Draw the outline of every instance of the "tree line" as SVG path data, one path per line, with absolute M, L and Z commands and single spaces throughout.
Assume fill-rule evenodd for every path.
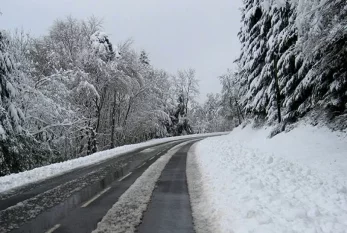
M 135 50 L 132 46 L 133 42 L 129 40 L 115 44 L 110 39 L 107 33 L 102 31 L 102 21 L 93 17 L 86 20 L 79 20 L 72 17 L 68 17 L 54 22 L 45 36 L 35 38 L 21 30 L 0 33 L 0 93 L 1 97 L 0 110 L 0 176 L 29 169 L 40 166 L 86 155 L 126 144 L 140 142 L 154 138 L 180 135 L 208 131 L 197 127 L 191 121 L 196 115 L 192 109 L 199 105 L 196 100 L 198 93 L 198 81 L 194 69 L 181 70 L 172 75 L 165 71 L 152 66 L 147 52 Z

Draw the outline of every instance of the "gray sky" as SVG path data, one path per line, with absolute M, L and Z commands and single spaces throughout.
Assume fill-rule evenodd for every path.
M 52 23 L 57 18 L 62 18 L 68 15 L 78 18 L 83 19 L 93 15 L 104 20 L 104 31 L 109 34 L 114 44 L 129 38 L 133 38 L 135 48 L 148 51 L 151 62 L 155 67 L 164 69 L 171 73 L 175 73 L 177 69 L 183 69 L 191 67 L 196 69 L 197 76 L 200 80 L 200 100 L 204 100 L 207 93 L 220 91 L 220 85 L 217 77 L 233 66 L 233 61 L 239 55 L 240 45 L 237 36 L 240 25 L 240 14 L 241 0 L 2 0 L 0 7 L 1 14 L 0 19 L 0 29 L 7 29 L 22 28 L 36 36 L 44 35 Z

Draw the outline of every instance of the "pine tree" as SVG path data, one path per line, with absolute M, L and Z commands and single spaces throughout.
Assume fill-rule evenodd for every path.
M 22 123 L 24 119 L 24 115 L 20 109 L 16 107 L 14 99 L 16 98 L 17 92 L 16 88 L 15 88 L 13 76 L 16 71 L 10 55 L 8 51 L 8 40 L 6 36 L 3 32 L 0 32 L 0 109 L 0 176 L 15 172 L 22 171 L 34 167 L 32 166 L 43 164 L 40 158 L 41 154 L 35 148 L 37 145 L 33 139 L 28 136 L 22 128 Z
M 295 10 L 289 1 L 268 1 L 270 0 L 256 1 L 247 1 L 243 10 L 243 26 L 239 34 L 243 49 L 238 63 L 241 69 L 238 75 L 241 87 L 241 92 L 243 96 L 242 103 L 247 112 L 270 122 L 276 120 L 281 123 L 282 117 L 282 112 L 287 113 L 283 105 L 285 98 L 293 92 L 292 85 L 296 85 L 297 79 L 296 73 L 298 68 L 295 63 L 295 58 L 296 54 L 295 47 L 297 40 L 297 31 L 295 25 Z
M 192 128 L 188 120 L 187 115 L 187 107 L 186 105 L 184 96 L 181 94 L 178 98 L 178 104 L 173 116 L 172 116 L 171 120 L 173 125 L 173 135 L 176 136 L 184 135 L 188 134 L 192 134 L 193 132 Z
M 269 32 L 269 40 L 267 50 L 267 58 L 266 56 L 267 64 L 263 69 L 267 71 L 272 76 L 272 80 L 270 85 L 266 91 L 270 97 L 270 102 L 267 108 L 268 115 L 267 119 L 271 121 L 275 119 L 279 122 L 283 120 L 288 121 L 287 109 L 283 104 L 286 99 L 291 95 L 292 91 L 291 87 L 296 85 L 295 80 L 297 80 L 297 72 L 300 67 L 298 64 L 295 64 L 296 52 L 295 48 L 298 39 L 295 21 L 296 14 L 294 6 L 292 5 L 290 1 L 285 1 L 281 4 L 272 2 L 270 8 L 271 22 L 272 26 Z
M 266 106 L 269 102 L 269 98 L 263 89 L 271 84 L 271 76 L 267 74 L 262 74 L 262 70 L 266 62 L 266 51 L 269 30 L 271 26 L 271 18 L 263 8 L 260 0 L 244 0 L 244 7 L 242 10 L 242 19 L 243 25 L 239 33 L 239 37 L 242 45 L 241 54 L 238 62 L 241 69 L 239 77 L 239 81 L 241 86 L 242 104 L 247 113 L 263 118 L 266 118 Z
M 241 57 L 237 61 L 241 69 L 237 77 L 241 86 L 240 91 L 242 98 L 241 104 L 248 114 L 271 122 L 284 120 L 284 124 L 296 121 L 314 109 L 324 109 L 332 118 L 344 114 L 347 108 L 347 69 L 346 63 L 347 33 L 345 29 L 347 25 L 346 1 L 338 0 L 317 0 L 309 1 L 301 0 L 295 1 L 283 0 L 245 0 L 242 15 L 243 25 L 239 34 L 242 45 Z
M 303 70 L 300 74 L 303 76 L 294 93 L 292 103 L 296 100 L 296 106 L 298 113 L 302 115 L 314 108 L 320 107 L 326 110 L 328 114 L 332 117 L 340 115 L 346 111 L 347 106 L 347 67 L 346 62 L 347 50 L 347 34 L 346 30 L 347 22 L 347 2 L 343 0 L 331 0 L 325 1 L 321 0 L 311 1 L 307 1 L 299 0 L 297 6 L 298 16 L 296 20 L 299 32 L 299 39 L 298 50 L 302 51 L 302 60 L 305 65 Z

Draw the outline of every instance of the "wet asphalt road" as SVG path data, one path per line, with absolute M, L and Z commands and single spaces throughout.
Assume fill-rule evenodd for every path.
M 29 185 L 16 190 L 16 192 L 0 196 L 0 233 L 7 232 L 31 232 L 36 233 L 45 232 L 59 223 L 61 228 L 67 230 L 62 232 L 90 232 L 95 228 L 97 223 L 112 206 L 117 200 L 120 195 L 140 176 L 145 169 L 159 157 L 173 147 L 184 140 L 179 140 L 175 142 L 163 143 L 155 146 L 145 147 L 109 160 L 104 161 L 98 164 L 75 170 L 63 175 L 34 184 Z M 111 187 L 103 195 L 85 208 L 81 208 L 82 204 L 97 195 L 108 187 Z M 118 181 L 130 172 L 134 172 L 128 178 Z M 104 198 L 107 198 L 98 206 L 94 204 Z M 138 168 L 144 161 L 148 161 L 145 166 Z M 60 222 L 67 221 L 70 223 L 63 226 Z M 107 199 L 108 195 L 112 197 Z M 58 232 L 57 228 L 54 232 Z
M 182 233 L 193 233 L 194 231 L 191 209 L 186 176 L 186 163 L 187 153 L 192 143 L 189 143 L 181 148 L 176 154 L 174 154 L 164 169 L 157 183 L 157 186 L 152 195 L 152 199 L 144 215 L 142 224 L 138 228 L 138 233 L 173 233 L 177 232 Z
M 0 194 L 0 211 L 12 206 L 18 203 L 42 193 L 59 185 L 67 182 L 77 178 L 78 177 L 84 176 L 96 170 L 107 166 L 113 163 L 128 160 L 129 156 L 136 154 L 147 148 L 151 148 L 154 146 L 148 146 L 140 149 L 135 150 L 129 153 L 125 153 L 118 157 L 105 160 L 98 164 L 95 164 L 74 170 L 65 174 L 60 175 L 40 182 L 27 185 L 23 187 L 18 188 L 10 193 Z M 158 146 L 167 144 L 169 143 L 164 143 L 156 145 Z M 179 143 L 183 140 L 178 140 Z
M 188 140 L 176 140 L 178 141 L 143 148 L 103 162 L 67 173 L 63 175 L 34 184 L 29 185 L 16 190 L 12 193 L 0 196 L 0 233 L 6 232 L 45 233 L 65 233 L 69 232 L 80 233 L 90 232 L 94 230 L 99 222 L 118 199 L 152 163 L 174 146 Z M 151 203 L 144 215 L 143 222 L 138 228 L 138 232 L 194 232 L 186 178 L 186 160 L 187 152 L 192 143 L 182 147 L 171 159 L 163 171 L 153 194 Z

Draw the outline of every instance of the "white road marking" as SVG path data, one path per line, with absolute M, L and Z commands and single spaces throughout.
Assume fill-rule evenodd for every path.
M 156 157 L 154 156 L 149 159 L 150 160 L 152 160 Z
M 140 168 L 146 164 L 148 162 L 144 162 L 144 163 L 138 166 L 137 169 Z
M 51 233 L 58 229 L 61 225 L 60 224 L 56 224 L 56 225 L 44 233 Z
M 108 191 L 111 187 L 109 187 L 105 189 L 99 193 L 91 199 L 83 204 L 81 207 L 84 208 L 86 207 L 102 195 Z
M 128 174 L 118 180 L 118 181 L 122 181 L 123 180 L 132 174 L 132 172 L 129 172 Z

